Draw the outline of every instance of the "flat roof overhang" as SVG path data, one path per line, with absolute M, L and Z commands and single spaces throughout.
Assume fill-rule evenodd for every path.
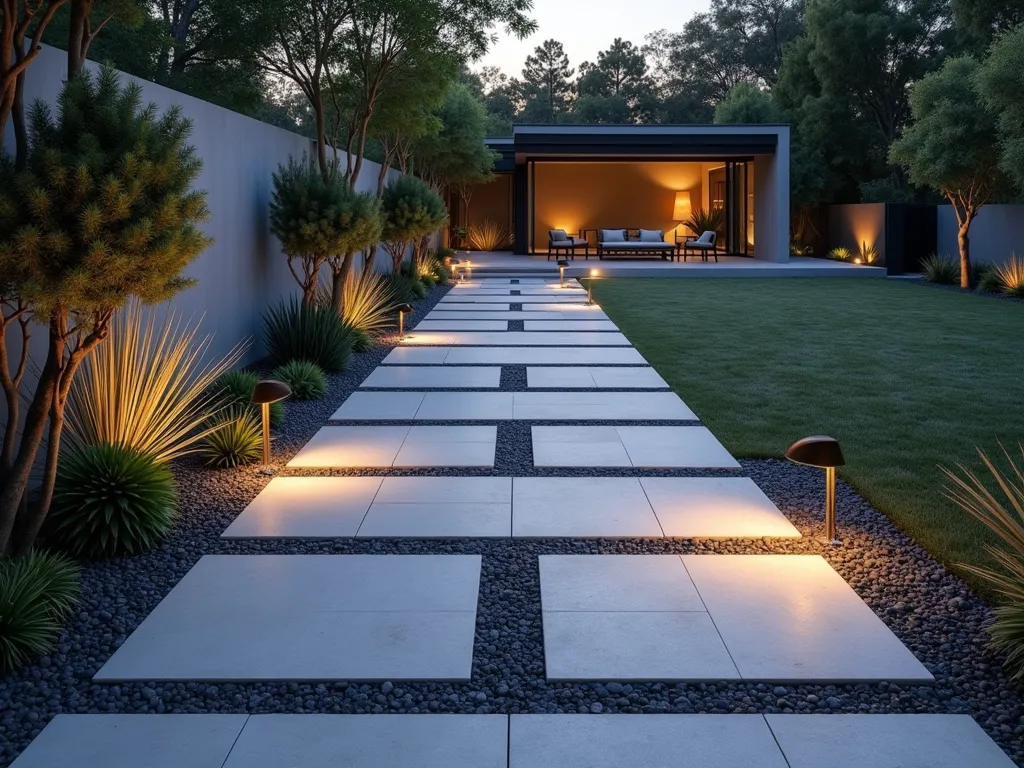
M 595 126 L 520 125 L 514 127 L 513 145 L 516 163 L 537 160 L 673 159 L 685 158 L 690 160 L 707 159 L 775 153 L 781 136 L 789 131 L 789 125 Z

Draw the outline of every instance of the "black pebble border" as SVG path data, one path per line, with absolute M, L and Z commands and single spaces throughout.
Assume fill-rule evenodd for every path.
M 961 288 L 959 285 L 941 284 L 931 282 L 922 277 L 917 278 L 900 278 L 912 283 L 918 284 L 926 287 L 948 291 L 963 294 L 1018 303 L 1024 302 L 1024 298 L 996 292 L 981 291 Z
M 842 547 L 823 546 L 821 472 L 779 461 L 742 461 L 744 469 L 804 534 L 804 539 L 701 542 L 682 540 L 415 540 L 221 541 L 218 536 L 270 479 L 257 469 L 209 470 L 187 461 L 176 466 L 181 495 L 181 517 L 169 540 L 156 550 L 133 558 L 83 564 L 82 601 L 53 653 L 0 683 L 0 766 L 6 766 L 57 713 L 384 713 L 388 712 L 503 713 L 964 713 L 972 715 L 1018 764 L 1024 767 L 1024 699 L 1001 670 L 1001 660 L 988 650 L 984 628 L 992 613 L 982 601 L 850 488 L 840 482 L 838 499 Z M 935 685 L 777 685 L 750 683 L 693 684 L 549 683 L 545 680 L 537 555 L 546 554 L 635 554 L 821 553 L 936 677 Z M 414 554 L 481 554 L 483 559 L 472 680 L 461 684 L 392 681 L 374 685 L 332 681 L 318 684 L 92 683 L 91 676 L 203 554 Z M 321 401 L 288 404 L 286 421 L 274 447 L 279 467 L 306 442 L 389 351 L 392 341 L 354 358 L 348 371 L 332 377 L 329 395 Z M 499 426 L 498 465 L 519 472 L 529 452 L 529 424 L 505 422 Z M 417 319 L 446 291 L 438 287 L 417 310 Z M 605 476 L 608 470 L 579 470 L 578 475 Z M 513 369 L 506 374 L 511 381 L 522 375 Z M 622 475 L 647 475 L 624 469 Z

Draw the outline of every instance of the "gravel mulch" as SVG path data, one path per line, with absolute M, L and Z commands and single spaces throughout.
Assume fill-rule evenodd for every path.
M 821 472 L 775 460 L 743 461 L 743 474 L 750 475 L 806 537 L 794 541 L 580 540 L 414 540 L 220 541 L 219 535 L 270 479 L 257 469 L 209 470 L 191 461 L 175 466 L 181 489 L 181 517 L 171 537 L 160 548 L 137 557 L 84 564 L 82 602 L 54 652 L 0 683 L 0 766 L 7 766 L 53 716 L 59 713 L 275 712 L 324 713 L 442 712 L 453 713 L 813 713 L 964 713 L 972 715 L 1018 764 L 1024 767 L 1024 695 L 1005 678 L 1000 659 L 987 648 L 984 627 L 991 617 L 989 607 L 849 487 L 840 482 L 838 501 L 841 547 L 823 545 Z M 696 684 L 549 683 L 545 680 L 537 555 L 601 553 L 821 553 L 936 677 L 935 685 L 778 685 L 747 683 Z M 300 684 L 92 683 L 91 676 L 202 555 L 285 553 L 481 554 L 483 558 L 472 680 L 467 683 Z M 391 349 L 387 344 L 354 358 L 348 372 L 331 377 L 330 395 L 320 401 L 290 404 L 274 449 L 280 466 L 304 444 Z M 529 425 L 507 422 L 500 424 L 497 473 L 538 474 L 530 465 Z M 522 367 L 508 366 L 502 373 L 503 389 L 523 383 Z M 650 474 L 628 470 L 581 469 L 551 475 Z M 438 287 L 416 310 L 415 323 L 446 291 Z M 694 474 L 671 470 L 656 474 Z

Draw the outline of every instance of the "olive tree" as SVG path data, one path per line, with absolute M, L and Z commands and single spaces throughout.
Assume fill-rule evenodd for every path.
M 47 516 L 52 498 L 67 399 L 75 375 L 84 358 L 107 337 L 112 314 L 132 295 L 147 303 L 165 301 L 191 284 L 181 273 L 211 242 L 198 226 L 208 215 L 204 193 L 191 189 L 202 165 L 187 141 L 192 127 L 175 106 L 160 116 L 155 105 L 142 106 L 140 88 L 134 84 L 121 88 L 115 73 L 108 69 L 95 77 L 83 72 L 69 79 L 59 95 L 56 117 L 47 105 L 36 102 L 30 114 L 28 151 L 23 169 L 5 161 L 0 173 L 0 290 L 5 309 L 0 348 L 0 378 L 8 408 L 0 470 L 0 553 L 27 551 Z M 27 319 L 46 329 L 46 353 L 32 392 L 23 392 L 23 371 L 8 352 L 8 330 Z M 30 477 L 45 439 L 41 484 L 31 506 L 25 503 Z M 19 437 L 20 404 L 22 397 L 29 403 Z M 29 340 L 22 336 L 22 356 Z

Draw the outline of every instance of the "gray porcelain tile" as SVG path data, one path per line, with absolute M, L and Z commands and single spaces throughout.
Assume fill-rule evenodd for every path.
M 540 555 L 539 560 L 542 609 L 546 611 L 653 612 L 705 612 L 704 606 L 678 555 Z
M 380 366 L 373 371 L 362 384 L 362 388 L 402 388 L 406 389 L 423 388 L 458 389 L 499 388 L 501 371 L 500 366 L 486 367 L 420 366 Z
M 424 398 L 424 392 L 357 392 L 351 394 L 330 418 L 337 420 L 410 420 L 414 418 Z
M 514 419 L 542 420 L 692 420 L 696 418 L 691 410 L 673 392 L 515 392 L 514 397 Z
M 662 532 L 637 478 L 517 478 L 513 479 L 513 536 L 518 537 L 629 538 L 662 537 Z
M 611 320 L 542 320 L 540 321 L 525 321 L 524 330 L 528 332 L 559 331 L 590 332 L 619 331 Z
M 532 365 L 584 365 L 588 364 L 607 365 L 625 364 L 634 365 L 642 365 L 647 363 L 635 349 L 624 347 L 478 347 L 455 347 L 450 349 L 445 359 L 445 364 Z
M 728 452 L 707 428 L 698 426 L 630 426 L 616 428 L 633 467 L 672 468 L 739 468 L 740 464 Z
M 469 319 L 463 320 L 444 320 L 427 318 L 417 323 L 413 331 L 417 332 L 428 331 L 508 331 L 508 320 Z
M 287 465 L 288 467 L 309 468 L 318 468 L 391 467 L 410 430 L 408 426 L 328 426 L 320 429 Z
M 449 351 L 449 347 L 419 347 L 400 345 L 391 350 L 381 363 L 383 365 L 439 365 L 445 362 Z

